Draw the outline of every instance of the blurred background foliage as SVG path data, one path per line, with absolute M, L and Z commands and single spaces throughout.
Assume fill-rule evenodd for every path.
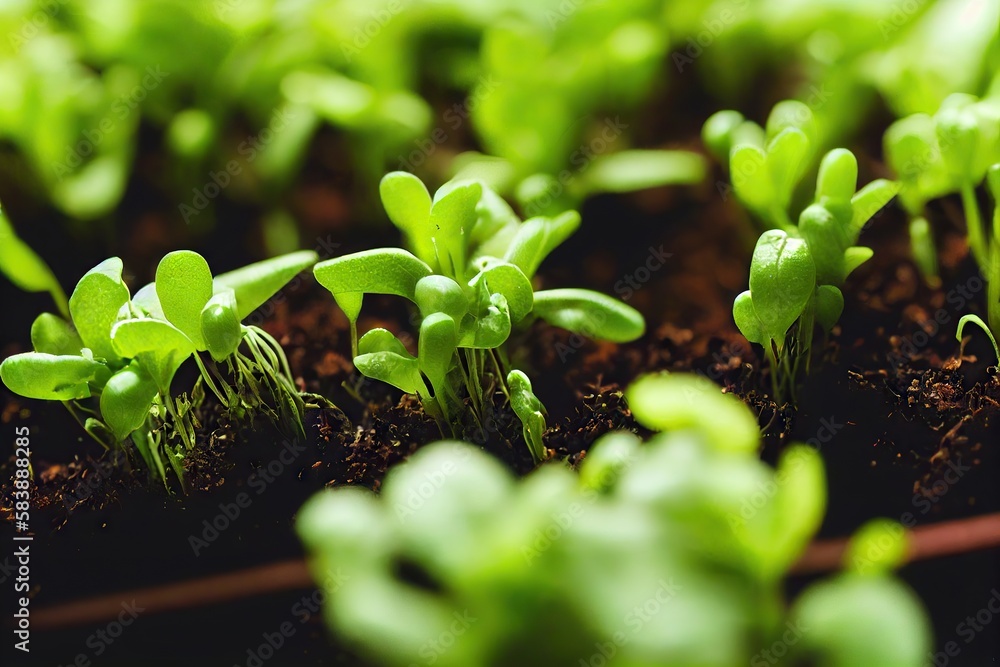
M 998 94 L 998 0 L 872 2 L 865 0 L 724 0 L 680 3 L 661 0 L 213 0 L 202 2 L 167 0 L 21 0 L 0 5 L 0 9 L 0 200 L 10 203 L 15 228 L 22 210 L 58 211 L 61 225 L 84 237 L 102 230 L 108 241 L 134 210 L 120 205 L 130 191 L 160 202 L 174 242 L 194 246 L 213 226 L 220 201 L 235 203 L 270 254 L 299 246 L 295 189 L 318 179 L 339 190 L 342 221 L 377 218 L 376 182 L 387 169 L 411 170 L 435 185 L 458 173 L 484 178 L 529 211 L 579 203 L 592 193 L 700 181 L 706 172 L 700 159 L 681 151 L 637 152 L 632 149 L 691 148 L 697 125 L 719 107 L 766 111 L 776 100 L 791 96 L 805 102 L 816 116 L 821 148 L 850 140 L 880 108 L 894 117 L 936 112 L 945 96 L 959 91 L 985 97 Z M 673 119 L 693 115 L 691 128 Z

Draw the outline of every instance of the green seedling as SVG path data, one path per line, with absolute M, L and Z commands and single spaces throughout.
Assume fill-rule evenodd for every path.
M 528 664 L 572 665 L 622 633 L 622 619 L 638 618 L 637 605 L 650 604 L 643 621 L 629 624 L 627 640 L 614 643 L 615 660 L 628 665 L 739 665 L 764 661 L 762 652 L 780 643 L 785 649 L 774 664 L 866 665 L 922 666 L 930 643 L 929 622 L 917 598 L 891 571 L 905 562 L 905 530 L 887 521 L 866 525 L 852 542 L 846 571 L 812 584 L 789 605 L 785 579 L 821 525 L 826 507 L 826 480 L 821 456 L 812 446 L 792 445 L 780 456 L 776 469 L 759 460 L 760 434 L 756 418 L 742 402 L 703 377 L 675 374 L 642 378 L 626 392 L 637 422 L 655 433 L 645 444 L 631 432 L 606 433 L 589 448 L 578 473 L 553 461 L 521 480 L 479 447 L 454 441 L 429 444 L 388 474 L 378 496 L 358 487 L 329 489 L 314 496 L 299 512 L 297 526 L 316 580 L 325 592 L 324 617 L 331 630 L 374 664 L 402 667 L 411 663 L 429 637 L 444 636 L 458 619 L 468 619 L 436 661 L 445 666 Z M 429 479 L 440 479 L 433 494 L 419 494 Z M 789 643 L 789 627 L 809 629 Z M 901 641 L 884 642 L 887 632 Z
M 470 92 L 472 125 L 487 154 L 464 153 L 456 163 L 455 178 L 481 178 L 502 194 L 513 196 L 528 215 L 552 215 L 578 207 L 586 197 L 603 192 L 627 192 L 651 187 L 703 182 L 706 172 L 704 159 L 691 151 L 638 149 L 632 144 L 632 114 L 649 95 L 662 75 L 669 44 L 658 9 L 648 2 L 627 0 L 619 3 L 599 3 L 575 8 L 572 12 L 553 10 L 526 12 L 509 7 L 503 18 L 484 26 L 480 61 L 481 79 Z
M 97 441 L 109 448 L 131 439 L 149 468 L 165 479 L 164 452 L 179 480 L 183 481 L 182 457 L 195 446 L 195 411 L 203 395 L 202 382 L 211 389 L 231 413 L 240 418 L 261 411 L 301 435 L 303 402 L 293 384 L 285 355 L 275 339 L 258 327 L 240 323 L 299 272 L 315 263 L 317 255 L 309 250 L 267 260 L 213 278 L 204 258 L 188 250 L 167 254 L 157 267 L 156 280 L 131 296 L 122 278 L 122 261 L 112 257 L 88 272 L 79 282 L 69 300 L 69 320 L 44 312 L 33 322 L 31 335 L 34 352 L 11 356 L 0 364 L 0 377 L 12 391 L 30 398 L 63 401 Z M 177 370 L 189 357 L 194 359 L 202 375 L 190 392 L 176 397 L 170 388 Z M 207 364 L 200 355 L 205 351 L 211 356 Z
M 750 288 L 735 299 L 733 311 L 737 326 L 749 341 L 762 345 L 771 367 L 773 397 L 779 402 L 788 397 L 794 401 L 796 383 L 800 370 L 808 370 L 811 346 L 816 324 L 828 335 L 842 315 L 844 298 L 840 288 L 850 273 L 872 256 L 871 249 L 855 245 L 868 220 L 896 194 L 899 186 L 889 181 L 877 180 L 856 192 L 857 163 L 853 154 L 845 149 L 834 149 L 822 159 L 817 179 L 815 201 L 802 212 L 797 226 L 763 232 L 756 245 L 750 268 Z
M 440 188 L 432 199 L 420 179 L 403 172 L 391 172 L 382 180 L 380 191 L 388 216 L 403 233 L 410 251 L 392 248 L 363 251 L 316 264 L 315 277 L 333 296 L 350 321 L 354 362 L 360 373 L 419 396 L 427 412 L 437 418 L 445 434 L 461 433 L 468 413 L 481 423 L 485 403 L 497 389 L 507 396 L 524 426 L 526 442 L 537 461 L 543 458 L 544 411 L 524 374 L 510 367 L 504 345 L 512 333 L 538 318 L 580 334 L 620 342 L 634 340 L 644 333 L 644 321 L 636 310 L 594 291 L 567 289 L 534 292 L 531 279 L 546 256 L 580 226 L 579 214 L 570 211 L 554 217 L 539 216 L 522 222 L 497 194 L 478 181 L 453 181 Z M 358 338 L 357 325 L 365 294 L 386 294 L 407 298 L 418 310 L 419 333 L 416 357 L 410 354 L 394 334 L 378 328 Z
M 986 333 L 992 344 L 997 358 L 997 365 L 1000 366 L 1000 347 L 997 342 L 997 336 L 1000 336 L 1000 163 L 991 166 L 987 173 L 987 181 L 994 203 L 992 222 L 992 229 L 988 237 L 984 234 L 984 247 L 981 251 L 980 268 L 986 283 L 986 297 L 987 321 L 973 314 L 968 314 L 960 319 L 956 336 L 961 342 L 965 326 L 970 323 L 976 325 Z M 974 201 L 969 204 L 978 210 L 978 205 Z M 971 217 L 968 223 L 973 224 Z
M 955 193 L 960 195 L 967 223 L 969 248 L 980 266 L 988 266 L 990 249 L 974 191 L 983 180 L 990 165 L 1000 161 L 1000 104 L 994 99 L 978 100 L 970 95 L 958 94 L 946 98 L 935 115 L 915 114 L 896 121 L 884 134 L 884 150 L 888 164 L 896 171 L 901 185 L 900 200 L 910 217 L 911 242 L 916 263 L 925 277 L 933 284 L 939 282 L 937 271 L 937 254 L 931 226 L 927 219 L 926 207 L 929 201 Z
M 702 134 L 704 143 L 712 154 L 729 170 L 734 194 L 765 224 L 764 228 L 790 230 L 793 226 L 790 208 L 794 191 L 810 166 L 816 140 L 815 120 L 809 107 L 799 101 L 787 100 L 774 106 L 764 129 L 733 111 L 718 112 L 706 121 Z

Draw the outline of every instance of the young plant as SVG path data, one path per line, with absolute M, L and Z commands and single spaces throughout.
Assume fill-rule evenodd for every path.
M 701 133 L 707 149 L 729 170 L 733 190 L 740 201 L 762 221 L 766 229 L 781 229 L 788 231 L 794 227 L 790 210 L 795 189 L 809 168 L 815 151 L 816 127 L 812 112 L 808 106 L 799 101 L 787 100 L 774 105 L 764 129 L 735 111 L 719 111 L 707 120 Z
M 929 201 L 959 192 L 967 221 L 969 246 L 974 258 L 982 267 L 988 264 L 990 249 L 976 200 L 975 189 L 983 180 L 990 165 L 1000 161 L 1000 102 L 994 99 L 978 100 L 970 95 L 956 94 L 948 97 L 934 116 L 915 114 L 899 120 L 889 127 L 884 136 L 884 150 L 888 164 L 895 170 L 901 183 L 900 200 L 910 217 L 911 242 L 916 263 L 925 277 L 932 283 L 937 283 L 937 254 L 932 229 L 927 219 L 926 206 Z
M 383 178 L 379 192 L 389 217 L 402 232 L 412 252 L 395 248 L 369 250 L 321 262 L 314 269 L 317 281 L 329 290 L 350 321 L 354 362 L 360 373 L 419 396 L 426 411 L 437 418 L 444 434 L 462 433 L 468 411 L 482 426 L 485 403 L 497 389 L 507 396 L 525 427 L 525 438 L 536 460 L 545 458 L 540 436 L 544 430 L 544 409 L 534 396 L 526 376 L 511 367 L 504 346 L 512 332 L 539 318 L 578 333 L 617 342 L 633 341 L 644 333 L 644 319 L 633 309 L 603 294 L 575 288 L 534 292 L 531 281 L 542 260 L 580 225 L 579 215 L 572 210 L 555 217 L 536 217 L 522 222 L 498 195 L 478 181 L 452 181 L 438 190 L 433 199 L 419 179 L 405 172 L 393 172 Z M 419 331 L 416 357 L 396 337 L 385 329 L 374 329 L 358 339 L 357 324 L 365 294 L 388 294 L 403 297 L 416 306 Z
M 873 255 L 871 249 L 855 245 L 867 221 L 897 193 L 898 184 L 878 179 L 856 192 L 858 170 L 856 158 L 847 149 L 834 149 L 823 158 L 818 172 L 815 201 L 802 212 L 797 226 L 766 231 L 761 236 L 754 251 L 750 269 L 750 288 L 735 299 L 733 311 L 737 326 L 749 341 L 763 346 L 771 367 L 773 398 L 780 403 L 787 397 L 794 401 L 796 385 L 800 370 L 808 370 L 811 346 L 816 323 L 828 336 L 842 313 L 845 300 L 840 289 L 849 274 Z
M 745 405 L 706 379 L 684 374 L 641 378 L 626 394 L 638 423 L 656 433 L 646 444 L 627 431 L 603 435 L 588 451 L 578 473 L 553 463 L 518 481 L 503 464 L 474 446 L 454 441 L 430 444 L 388 473 L 379 496 L 358 487 L 330 489 L 317 494 L 300 511 L 297 524 L 316 580 L 326 593 L 324 618 L 336 636 L 352 644 L 372 665 L 405 666 L 424 648 L 428 637 L 439 637 L 465 618 L 447 650 L 436 654 L 439 665 L 571 665 L 614 640 L 615 661 L 623 665 L 753 665 L 767 661 L 786 667 L 796 665 L 921 667 L 930 644 L 929 622 L 917 598 L 891 571 L 905 560 L 906 536 L 902 526 L 885 521 L 865 525 L 853 540 L 842 572 L 812 584 L 792 602 L 786 601 L 786 577 L 820 526 L 826 507 L 826 480 L 821 456 L 811 446 L 793 445 L 782 454 L 775 469 L 759 460 L 760 436 L 756 418 Z M 442 469 L 450 472 L 418 508 L 406 501 Z M 654 610 L 632 624 L 645 600 L 657 602 Z M 788 642 L 788 627 L 808 629 Z M 572 513 L 572 519 L 554 524 L 553 514 Z M 769 651 L 780 642 L 786 651 Z
M 986 284 L 986 292 L 987 322 L 975 314 L 968 314 L 960 319 L 956 336 L 960 342 L 963 337 L 963 330 L 967 324 L 974 324 L 984 331 L 991 342 L 995 352 L 998 366 L 1000 366 L 1000 346 L 996 340 L 1000 333 L 1000 163 L 991 166 L 987 173 L 987 181 L 994 203 L 991 232 L 984 242 L 986 247 L 982 252 L 983 258 L 978 262 Z M 973 224 L 974 220 L 970 217 L 969 224 Z M 969 205 L 978 206 L 974 201 Z
M 315 263 L 317 255 L 309 250 L 267 260 L 213 278 L 203 257 L 187 250 L 165 255 L 157 268 L 156 280 L 131 296 L 123 280 L 121 259 L 109 258 L 83 276 L 69 300 L 69 321 L 45 312 L 34 321 L 31 333 L 33 352 L 11 356 L 0 363 L 0 377 L 12 391 L 30 398 L 62 401 L 100 444 L 110 448 L 130 439 L 149 468 L 165 480 L 164 454 L 179 480 L 183 481 L 182 459 L 195 445 L 194 410 L 201 401 L 203 381 L 236 418 L 262 411 L 301 435 L 303 402 L 293 384 L 284 354 L 277 342 L 259 327 L 239 323 L 299 272 Z M 182 363 L 191 356 L 202 374 L 190 392 L 175 396 L 171 390 L 172 379 Z M 207 351 L 213 360 L 209 368 L 200 355 Z M 227 374 L 220 373 L 218 363 L 225 362 Z M 245 344 L 249 356 L 240 349 Z
M 663 76 L 669 43 L 660 8 L 643 0 L 625 0 L 615 3 L 594 3 L 577 6 L 572 12 L 546 11 L 528 12 L 510 6 L 502 19 L 485 24 L 481 42 L 479 83 L 470 92 L 472 126 L 487 154 L 463 153 L 456 161 L 456 178 L 482 178 L 501 194 L 513 196 L 527 215 L 553 215 L 578 207 L 585 198 L 601 192 L 625 192 L 663 185 L 702 183 L 706 172 L 704 158 L 692 151 L 633 149 L 631 113 L 649 98 Z

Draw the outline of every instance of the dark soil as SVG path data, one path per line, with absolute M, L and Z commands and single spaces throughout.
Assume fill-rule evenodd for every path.
M 623 346 L 585 341 L 537 323 L 521 334 L 514 362 L 528 371 L 550 416 L 546 443 L 554 457 L 576 464 L 599 435 L 615 429 L 636 430 L 621 390 L 642 372 L 667 369 L 699 372 L 742 398 L 757 412 L 766 437 L 763 458 L 772 462 L 787 442 L 804 441 L 819 447 L 826 461 L 830 496 L 822 536 L 847 535 L 872 516 L 885 516 L 915 525 L 997 511 L 1000 386 L 987 344 L 976 335 L 963 350 L 954 337 L 954 325 L 965 311 L 982 311 L 983 294 L 946 207 L 942 209 L 943 287 L 926 288 L 907 258 L 904 221 L 894 212 L 880 217 L 863 239 L 877 255 L 849 281 L 845 316 L 827 344 L 819 347 L 796 409 L 769 401 L 766 369 L 731 321 L 732 298 L 745 287 L 754 231 L 710 187 L 699 193 L 652 191 L 630 200 L 600 197 L 585 208 L 583 228 L 542 266 L 542 287 L 580 286 L 615 293 L 645 314 L 650 327 L 643 340 Z M 443 434 L 412 398 L 356 375 L 350 362 L 346 321 L 326 292 L 307 279 L 265 310 L 263 325 L 284 345 L 300 387 L 331 399 L 340 409 L 309 410 L 307 441 L 293 443 L 263 423 L 239 433 L 211 402 L 201 412 L 200 449 L 187 460 L 189 493 L 169 493 L 128 462 L 115 466 L 59 405 L 23 401 L 1 391 L 3 431 L 29 425 L 39 482 L 33 507 L 33 604 L 35 609 L 93 595 L 226 572 L 302 555 L 293 531 L 294 514 L 304 501 L 323 486 L 357 484 L 377 490 L 386 470 Z M 297 630 L 267 665 L 362 664 L 329 640 L 317 616 L 300 614 L 312 591 L 292 591 L 214 607 L 143 617 L 99 656 L 91 635 L 105 624 L 36 634 L 31 664 L 71 664 L 79 653 L 103 665 L 245 665 L 263 637 L 289 620 Z M 1000 571 L 996 553 L 978 553 L 907 566 L 902 572 L 930 609 L 939 645 L 955 638 L 955 626 L 987 601 Z M 299 214 L 321 239 L 337 238 L 341 252 L 397 242 L 385 228 L 368 228 L 367 237 L 341 235 L 342 199 L 307 184 Z M 499 398 L 485 431 L 464 434 L 522 474 L 533 467 L 517 422 Z M 408 332 L 409 313 L 397 299 L 370 299 L 360 327 L 384 326 L 399 334 Z M 18 296 L 9 322 L 18 332 L 0 353 L 23 351 L 32 315 L 48 306 L 42 298 Z M 982 664 L 998 650 L 995 637 L 982 636 L 950 664 Z M 658 269 L 649 270 L 648 258 L 669 255 Z M 4 286 L 4 302 L 14 304 L 12 287 Z M 6 519 L 11 507 L 8 487 L 2 504 Z M 9 462 L 0 475 L 9 479 Z

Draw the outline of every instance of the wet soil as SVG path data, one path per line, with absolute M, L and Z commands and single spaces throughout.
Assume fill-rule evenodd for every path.
M 599 435 L 615 429 L 637 430 L 621 391 L 641 372 L 683 369 L 703 374 L 748 403 L 757 414 L 765 434 L 764 459 L 772 462 L 786 444 L 798 440 L 819 447 L 828 466 L 829 510 L 821 535 L 847 535 L 872 516 L 885 516 L 916 525 L 999 510 L 1000 385 L 987 343 L 974 335 L 964 348 L 954 338 L 954 325 L 965 311 L 982 312 L 984 294 L 946 202 L 937 213 L 942 251 L 942 287 L 926 287 L 907 258 L 904 222 L 896 212 L 881 215 L 861 239 L 877 252 L 848 282 L 845 315 L 828 342 L 820 344 L 796 407 L 775 405 L 767 395 L 769 380 L 756 352 L 735 329 L 730 312 L 733 297 L 744 289 L 755 232 L 733 205 L 708 186 L 700 192 L 655 190 L 631 198 L 599 197 L 585 207 L 583 228 L 544 263 L 538 287 L 580 286 L 614 293 L 645 314 L 649 330 L 642 340 L 623 346 L 590 341 L 535 323 L 514 342 L 514 364 L 527 370 L 550 416 L 546 443 L 554 457 L 576 464 Z M 60 405 L 21 400 L 0 389 L 2 431 L 29 425 L 39 482 L 33 507 L 33 605 L 46 606 L 93 595 L 225 572 L 302 555 L 292 529 L 296 510 L 323 486 L 358 484 L 377 490 L 386 471 L 443 434 L 412 398 L 356 375 L 350 362 L 346 321 L 327 293 L 306 277 L 259 313 L 261 322 L 284 345 L 300 388 L 329 398 L 338 408 L 308 411 L 308 439 L 294 443 L 265 424 L 240 431 L 210 402 L 201 413 L 200 447 L 187 461 L 187 494 L 148 483 L 145 471 L 116 460 L 87 438 Z M 276 594 L 214 607 L 142 617 L 112 645 L 91 638 L 100 626 L 37 634 L 43 664 L 71 664 L 79 653 L 101 665 L 247 665 L 265 634 L 290 621 L 295 630 L 267 665 L 362 664 L 328 637 L 316 614 L 308 612 L 312 590 Z M 994 553 L 978 553 L 908 566 L 902 573 L 929 606 L 939 643 L 955 638 L 955 625 L 984 605 L 1000 576 L 1000 562 Z M 384 227 L 342 234 L 338 194 L 307 183 L 299 214 L 320 245 L 337 243 L 337 253 L 399 241 Z M 498 397 L 486 433 L 466 433 L 521 475 L 533 468 L 516 420 Z M 410 314 L 397 299 L 367 301 L 361 329 L 382 325 L 400 335 L 409 331 Z M 31 319 L 45 300 L 17 295 L 4 355 L 25 349 Z M 954 664 L 978 664 L 997 653 L 996 638 L 983 635 Z M 1 512 L 10 514 L 10 489 L 5 487 Z M 10 462 L 4 463 L 0 477 L 9 479 Z M 15 294 L 5 285 L 5 304 Z

